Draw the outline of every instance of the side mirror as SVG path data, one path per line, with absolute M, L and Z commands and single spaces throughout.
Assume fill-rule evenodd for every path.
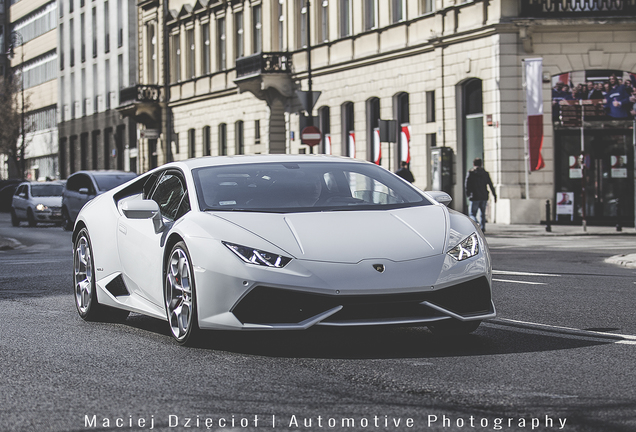
M 80 188 L 79 191 L 80 194 L 88 195 L 89 193 L 89 189 L 87 188 Z
M 123 203 L 121 209 L 125 217 L 129 219 L 152 219 L 156 233 L 160 232 L 164 227 L 163 220 L 158 203 L 153 200 L 145 200 L 135 199 Z
M 23 192 L 18 195 L 18 196 L 22 198 L 26 198 L 26 194 L 27 193 Z
M 427 193 L 436 201 L 442 204 L 447 206 L 452 200 L 451 196 L 445 192 L 441 191 L 428 191 Z

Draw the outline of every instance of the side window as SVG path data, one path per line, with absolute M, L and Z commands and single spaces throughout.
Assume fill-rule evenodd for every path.
M 96 194 L 95 188 L 91 179 L 87 175 L 81 174 L 82 175 L 78 175 L 78 186 L 79 184 L 78 190 L 82 188 L 84 188 L 88 189 L 89 194 L 93 195 Z
M 80 187 L 79 184 L 79 179 L 80 175 L 74 175 L 76 176 L 72 176 L 67 180 L 66 189 L 70 191 L 78 192 Z
M 189 210 L 189 204 L 185 187 L 181 179 L 176 174 L 168 172 L 163 175 L 159 180 L 152 194 L 151 199 L 157 202 L 163 217 L 173 222 Z

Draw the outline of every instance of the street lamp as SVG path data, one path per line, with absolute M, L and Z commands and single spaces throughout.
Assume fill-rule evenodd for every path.
M 11 43 L 9 47 L 8 58 L 13 59 L 15 47 L 18 46 L 22 47 L 21 52 L 20 74 L 21 92 L 21 137 L 20 160 L 20 173 L 23 180 L 25 179 L 25 171 L 26 167 L 25 154 L 25 109 L 24 86 L 24 79 L 23 75 L 24 65 L 24 54 L 23 39 L 20 33 L 12 30 L 11 35 Z

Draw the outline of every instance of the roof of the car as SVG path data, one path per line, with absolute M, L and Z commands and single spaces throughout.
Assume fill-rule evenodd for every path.
M 175 162 L 167 165 L 182 167 L 188 169 L 192 169 L 211 166 L 264 163 L 316 162 L 329 162 L 340 163 L 344 162 L 365 163 L 365 161 L 339 156 L 334 156 L 321 154 L 317 155 L 301 155 L 279 154 L 265 154 L 261 155 L 246 155 L 224 156 L 212 156 L 196 158 Z
M 123 171 L 117 170 L 81 170 L 83 171 L 78 171 L 72 174 L 72 176 L 79 174 L 87 174 L 93 176 L 99 176 L 120 175 L 125 175 L 136 176 L 136 174 L 132 172 Z
M 48 184 L 63 185 L 63 183 L 64 182 L 55 180 L 53 181 L 47 181 L 43 182 L 37 181 L 28 181 L 20 183 L 18 186 L 27 185 L 43 185 Z

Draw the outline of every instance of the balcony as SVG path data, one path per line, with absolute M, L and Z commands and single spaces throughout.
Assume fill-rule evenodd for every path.
M 521 0 L 521 16 L 525 18 L 559 18 L 570 17 L 574 18 L 583 17 L 632 17 L 636 16 L 636 0 Z
M 160 105 L 163 101 L 163 90 L 161 86 L 155 85 L 138 85 L 126 88 L 120 90 L 120 104 L 117 109 L 123 117 L 132 116 L 135 120 L 144 124 L 148 127 L 155 127 L 161 122 L 161 107 Z
M 246 57 L 236 58 L 236 77 L 235 83 L 239 88 L 240 92 L 248 91 L 252 93 L 261 100 L 265 100 L 273 95 L 267 90 L 272 89 L 277 91 L 279 95 L 285 98 L 293 96 L 293 83 L 291 79 L 292 65 L 291 54 L 283 52 L 273 52 L 269 53 L 259 53 Z

